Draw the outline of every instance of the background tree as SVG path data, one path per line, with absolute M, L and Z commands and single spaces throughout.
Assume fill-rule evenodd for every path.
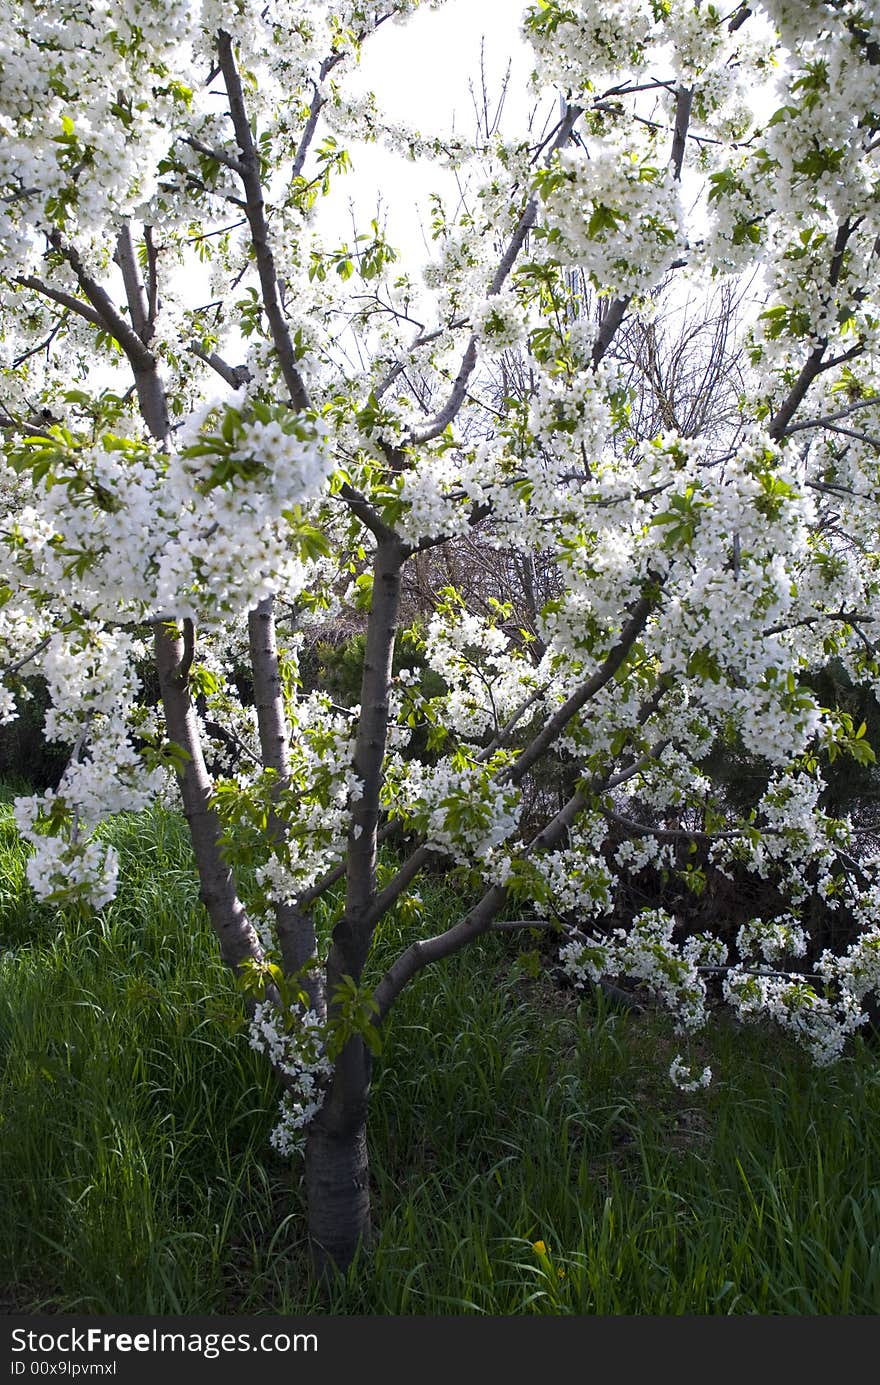
M 44 734 L 73 748 L 57 789 L 16 800 L 16 822 L 34 849 L 27 875 L 42 899 L 101 907 L 114 895 L 116 862 L 94 829 L 107 813 L 143 808 L 177 778 L 208 918 L 248 997 L 251 1043 L 266 1053 L 284 1086 L 276 1148 L 304 1148 L 311 1238 L 319 1265 L 346 1266 L 370 1227 L 366 1123 L 372 1057 L 393 1002 L 415 974 L 497 928 L 562 927 L 562 959 L 578 982 L 627 974 L 673 1008 L 684 1040 L 708 1018 L 712 978 L 741 1018 L 772 1017 L 825 1062 L 837 1056 L 880 978 L 877 867 L 852 854 L 852 823 L 823 809 L 824 765 L 842 755 L 872 760 L 863 724 L 818 700 L 809 676 L 832 657 L 855 685 L 874 686 L 876 601 L 877 41 L 875 20 L 844 0 L 709 7 L 684 0 L 543 0 L 524 15 L 538 90 L 558 114 L 543 137 L 501 137 L 489 121 L 476 145 L 388 127 L 376 102 L 351 95 L 347 79 L 370 35 L 416 8 L 414 0 L 48 4 L 15 0 L 2 14 L 3 193 L 0 208 L 5 431 L 1 717 L 14 718 L 19 678 L 40 671 L 50 695 Z M 403 266 L 377 219 L 343 243 L 321 220 L 358 139 L 450 164 L 472 193 L 454 212 L 440 194 L 431 207 L 436 254 L 426 268 Z M 646 865 L 679 867 L 680 848 L 772 882 L 785 909 L 744 922 L 735 940 L 677 932 L 675 916 L 651 906 L 616 927 L 617 893 Z M 300 684 L 298 624 L 338 606 L 340 572 L 366 611 L 359 699 L 348 708 Z M 670 274 L 703 310 L 717 361 L 741 349 L 717 334 L 736 330 L 745 350 L 741 385 L 676 397 L 658 308 L 673 305 Z M 415 658 L 394 670 L 405 577 L 446 549 L 484 571 L 489 552 L 528 608 L 522 625 L 494 591 L 473 611 L 453 579 L 406 638 Z M 390 909 L 418 911 L 418 876 L 441 863 L 460 872 L 473 903 L 450 929 L 418 937 L 380 977 L 368 971 L 373 934 Z M 710 752 L 722 740 L 769 766 L 755 801 L 736 807 L 711 775 Z M 711 304 L 711 283 L 758 275 L 764 307 L 738 324 Z M 852 922 L 840 953 L 809 951 L 808 907 L 819 896 Z M 523 814 L 523 789 L 549 757 L 571 770 L 564 802 L 545 797 Z M 409 842 L 391 876 L 378 876 L 377 849 L 393 830 Z M 499 399 L 497 361 L 517 347 L 525 375 Z M 670 1073 L 685 1088 L 709 1081 L 678 1054 Z M 151 641 L 162 712 L 141 691 Z M 597 321 L 576 303 L 585 285 L 603 306 Z M 322 908 L 341 882 L 345 897 L 324 928 Z M 254 705 L 242 704 L 239 672 L 246 664 Z

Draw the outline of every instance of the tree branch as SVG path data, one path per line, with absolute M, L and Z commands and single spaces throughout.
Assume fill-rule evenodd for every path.
M 788 396 L 768 425 L 768 433 L 773 440 L 779 442 L 787 434 L 790 423 L 816 377 L 832 364 L 823 360 L 828 344 L 827 337 L 815 347 L 807 358 Z M 854 227 L 851 219 L 847 218 L 838 226 L 829 273 L 829 283 L 832 288 L 836 287 L 842 270 L 844 253 Z
M 185 136 L 182 141 L 197 152 L 217 162 L 238 174 L 243 175 L 243 164 L 240 160 L 226 151 L 206 144 L 196 138 L 189 136 Z
M 862 430 L 853 429 L 836 424 L 826 422 L 823 426 L 829 431 L 838 435 L 849 437 L 867 444 L 880 450 L 880 437 L 866 433 Z
M 477 362 L 476 338 L 472 335 L 467 344 L 458 373 L 447 401 L 437 414 L 423 427 L 413 431 L 412 442 L 424 443 L 440 435 L 456 416 L 466 397 L 468 382 Z M 499 263 L 487 294 L 488 299 L 498 294 L 514 265 L 529 232 L 536 220 L 539 202 L 537 195 L 529 198 Z M 557 134 L 550 147 L 548 158 L 567 142 L 582 111 L 581 107 L 569 106 L 560 124 Z
M 594 369 L 600 364 L 610 346 L 612 340 L 620 326 L 631 299 L 631 295 L 625 295 L 610 302 L 601 320 L 592 352 L 592 364 Z
M 738 840 L 748 835 L 748 828 L 727 830 L 711 833 L 696 829 L 692 830 L 683 828 L 662 828 L 636 821 L 607 807 L 599 807 L 604 816 L 632 836 L 650 836 L 664 842 L 692 841 L 710 845 L 720 841 Z M 772 829 L 761 829 L 764 834 Z
M 261 288 L 262 301 L 282 373 L 293 407 L 299 412 L 310 407 L 308 392 L 296 364 L 296 355 L 280 296 L 276 269 L 266 220 L 259 161 L 244 100 L 242 87 L 234 56 L 232 39 L 228 32 L 221 30 L 218 36 L 218 59 L 226 90 L 233 127 L 240 152 L 238 172 L 244 188 L 246 200 L 244 209 L 248 220 Z
M 636 641 L 643 630 L 656 603 L 656 597 L 643 596 L 636 602 L 629 619 L 623 627 L 619 638 L 602 664 L 588 680 L 569 697 L 512 765 L 501 772 L 500 778 L 515 784 L 520 782 L 562 732 L 575 715 L 610 681 L 622 666 Z
M 246 365 L 231 366 L 215 352 L 207 352 L 197 343 L 191 343 L 190 350 L 195 356 L 209 366 L 227 383 L 236 390 L 251 380 L 251 373 Z
M 237 895 L 231 870 L 223 859 L 219 845 L 220 823 L 210 804 L 212 788 L 203 757 L 195 709 L 186 688 L 180 681 L 180 669 L 185 656 L 182 639 L 166 624 L 158 624 L 155 630 L 156 660 L 168 738 L 186 754 L 185 766 L 178 776 L 185 816 L 188 822 L 200 880 L 200 894 L 218 938 L 223 961 L 236 972 L 248 961 L 262 962 L 263 956 L 259 941 Z
M 373 997 L 377 1007 L 377 1022 L 381 1023 L 397 997 L 412 978 L 430 963 L 449 957 L 488 930 L 507 901 L 509 892 L 506 887 L 492 886 L 468 914 L 451 928 L 431 938 L 417 941 L 400 954 L 377 986 Z M 576 792 L 545 828 L 524 848 L 523 855 L 528 856 L 553 847 L 563 838 L 589 799 L 583 792 Z
M 251 232 L 251 241 L 257 266 L 263 304 L 284 381 L 293 407 L 300 412 L 310 407 L 310 399 L 296 362 L 296 354 L 281 299 L 276 268 L 268 231 L 260 172 L 260 162 L 254 142 L 235 59 L 231 36 L 221 29 L 218 38 L 219 65 L 224 81 L 234 130 L 241 154 L 239 171 L 246 197 L 244 209 Z M 385 525 L 372 505 L 346 482 L 339 493 L 362 523 L 381 540 L 394 533 Z
M 99 314 L 86 302 L 62 290 L 57 289 L 33 275 L 15 276 L 13 282 L 35 291 L 71 311 L 100 330 L 106 330 L 105 323 Z
M 858 400 L 844 408 L 823 416 L 791 424 L 787 429 L 787 435 L 790 436 L 800 431 L 819 429 L 848 417 L 865 408 L 880 408 L 880 395 L 875 395 L 865 399 Z
M 349 974 L 358 975 L 369 947 L 370 921 L 376 886 L 377 842 L 383 764 L 387 740 L 392 663 L 399 613 L 402 567 L 407 552 L 399 543 L 385 542 L 378 545 L 374 559 L 372 600 L 367 628 L 360 701 L 361 710 L 353 758 L 354 773 L 363 786 L 359 798 L 352 800 L 348 844 L 345 916 L 334 932 L 334 941 L 343 945 L 349 965 L 357 969 Z
M 690 122 L 693 98 L 693 90 L 688 88 L 679 87 L 676 92 L 676 113 L 671 156 L 671 163 L 674 181 L 680 181 L 687 140 L 687 136 Z
M 286 826 L 275 810 L 279 796 L 290 784 L 289 729 L 284 703 L 274 613 L 274 598 L 266 597 L 248 615 L 249 646 L 254 685 L 254 694 L 263 767 L 274 771 L 277 777 L 272 792 L 273 806 L 268 817 L 267 834 L 276 846 L 283 846 L 288 834 Z M 316 955 L 315 929 L 311 917 L 289 901 L 278 900 L 274 907 L 279 942 L 285 974 L 289 975 L 301 971 Z M 304 988 L 308 994 L 310 1006 L 321 1016 L 325 1013 L 323 989 L 317 976 L 305 977 Z
M 76 248 L 65 243 L 57 231 L 51 231 L 49 238 L 54 249 L 65 259 L 72 269 L 83 292 L 96 311 L 101 328 L 114 337 L 128 358 L 136 374 L 153 370 L 156 364 L 155 359 L 141 338 L 117 310 L 107 291 L 87 271 Z M 133 321 L 140 307 L 136 294 L 134 300 L 129 300 L 129 310 Z M 120 241 L 125 240 L 125 226 L 120 232 Z M 129 285 L 125 284 L 128 297 Z
M 50 636 L 46 636 L 31 650 L 25 655 L 13 663 L 4 667 L 0 672 L 0 676 L 7 677 L 16 673 L 27 664 L 37 657 L 48 645 L 50 640 Z
M 130 222 L 126 220 L 119 230 L 114 258 L 121 271 L 130 312 L 132 327 L 141 341 L 145 344 L 145 335 L 149 321 L 147 296 L 141 277 L 135 251 Z
M 485 763 L 499 749 L 503 748 L 513 731 L 526 713 L 536 704 L 547 688 L 545 684 L 537 688 L 519 703 L 506 723 L 498 732 L 489 745 L 482 750 L 477 757 L 477 761 Z
M 147 296 L 148 302 L 147 321 L 144 338 L 147 343 L 153 335 L 159 307 L 158 276 L 158 253 L 153 238 L 153 227 L 145 224 L 144 231 L 144 239 L 147 255 Z
M 182 654 L 175 675 L 180 689 L 187 689 L 189 677 L 195 655 L 195 626 L 193 620 L 189 618 L 185 618 L 182 623 L 183 630 L 182 647 Z
M 26 361 L 39 354 L 46 353 L 47 364 L 50 358 L 50 351 L 52 344 L 68 317 L 68 313 L 66 309 L 55 321 L 51 330 L 44 339 L 35 345 L 23 351 L 13 359 L 12 365 L 13 369 L 17 369 Z

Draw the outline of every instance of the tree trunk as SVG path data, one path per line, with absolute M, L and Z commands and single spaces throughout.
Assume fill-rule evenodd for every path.
M 189 828 L 200 884 L 200 894 L 219 942 L 223 961 L 236 973 L 248 961 L 263 961 L 262 948 L 237 892 L 234 875 L 223 856 L 220 843 L 221 823 L 211 806 L 212 786 L 204 761 L 196 713 L 182 672 L 186 661 L 184 641 L 172 626 L 157 623 L 155 627 L 155 655 L 168 740 L 185 752 L 185 763 L 178 776 L 184 812 Z
M 360 1246 L 366 1248 L 370 1241 L 370 1205 L 367 1136 L 367 1113 L 370 1083 L 370 1055 L 359 1035 L 350 1040 L 340 1056 L 325 1103 L 308 1128 L 305 1157 L 308 1229 L 313 1265 L 321 1278 L 330 1279 L 335 1272 L 346 1272 Z

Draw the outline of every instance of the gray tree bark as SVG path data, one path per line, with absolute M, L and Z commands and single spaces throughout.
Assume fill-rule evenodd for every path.
M 261 961 L 262 950 L 237 893 L 232 871 L 223 858 L 219 843 L 220 825 L 215 812 L 209 807 L 212 787 L 203 757 L 195 710 L 181 674 L 184 658 L 184 640 L 171 626 L 157 624 L 154 637 L 156 661 L 168 737 L 186 753 L 186 762 L 178 777 L 185 816 L 189 827 L 200 884 L 200 895 L 219 941 L 222 959 L 235 971 L 247 960 Z
M 265 768 L 274 770 L 277 776 L 274 798 L 287 787 L 290 779 L 289 728 L 284 705 L 276 635 L 273 598 L 267 597 L 248 615 L 249 642 L 262 762 Z M 287 976 L 297 972 L 316 955 L 316 939 L 313 921 L 310 914 L 285 901 L 279 901 L 274 908 L 283 968 Z M 312 973 L 305 981 L 304 988 L 308 994 L 311 1007 L 322 1017 L 325 1013 L 323 988 L 318 977 Z M 273 842 L 283 845 L 286 835 L 286 827 L 274 810 L 269 817 L 268 830 Z
M 351 1038 L 337 1060 L 331 1085 L 323 1106 L 308 1128 L 305 1156 L 308 1231 L 313 1264 L 318 1275 L 325 1279 L 348 1268 L 360 1249 L 368 1249 L 371 1239 L 367 1115 L 370 1091 L 371 1056 L 361 1036 Z

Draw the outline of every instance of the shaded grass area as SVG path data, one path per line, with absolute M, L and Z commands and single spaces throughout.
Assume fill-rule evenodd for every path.
M 163 811 L 113 825 L 124 881 L 118 901 L 98 919 L 64 921 L 29 898 L 8 809 L 0 808 L 0 1057 L 2 1068 L 0 1271 L 2 1310 L 107 1313 L 587 1314 L 876 1313 L 880 1308 L 880 1068 L 876 1046 L 860 1041 L 843 1063 L 820 1072 L 781 1038 L 720 1023 L 693 1056 L 711 1063 L 716 1079 L 709 1091 L 684 1096 L 669 1085 L 665 1072 L 679 1045 L 665 1019 L 617 1013 L 600 999 L 577 1004 L 545 983 L 523 979 L 511 937 L 498 937 L 417 978 L 395 1009 L 375 1076 L 370 1132 L 376 1234 L 374 1247 L 324 1301 L 309 1287 L 299 1166 L 275 1157 L 268 1145 L 277 1095 L 273 1080 L 243 1034 L 240 1006 L 200 908 L 181 821 Z M 422 889 L 432 927 L 457 917 L 463 903 L 440 881 Z M 391 960 L 410 934 L 394 921 L 384 925 L 375 966 Z

